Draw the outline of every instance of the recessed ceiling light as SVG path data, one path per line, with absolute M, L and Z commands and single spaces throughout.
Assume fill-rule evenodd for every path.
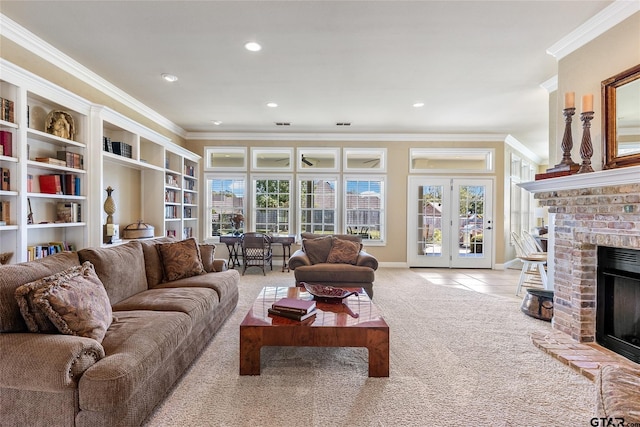
M 222 123 L 222 121 L 217 120 L 213 120 L 210 122 L 216 126 L 220 126 Z
M 178 80 L 178 77 L 174 75 L 166 73 L 164 73 L 160 75 L 165 81 L 170 82 L 174 82 Z
M 426 104 L 423 102 L 415 102 L 413 105 L 413 107 L 418 108 L 422 107 Z
M 261 50 L 262 48 L 260 44 L 256 42 L 248 42 L 244 44 L 245 49 L 246 49 L 252 52 L 256 52 Z
M 274 108 L 278 107 L 278 104 L 274 102 L 269 102 L 265 105 L 267 105 L 267 107 Z

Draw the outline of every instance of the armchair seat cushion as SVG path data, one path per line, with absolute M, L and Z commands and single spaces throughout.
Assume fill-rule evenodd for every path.
M 336 283 L 340 282 L 365 283 L 372 283 L 375 278 L 375 274 L 372 268 L 365 266 L 357 266 L 349 264 L 338 264 L 325 263 L 309 266 L 302 266 L 295 269 L 294 274 L 297 282 L 303 281 L 312 283 L 315 282 L 325 282 Z

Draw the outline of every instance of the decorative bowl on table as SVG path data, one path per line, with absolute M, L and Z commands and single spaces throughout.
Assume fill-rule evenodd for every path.
M 340 288 L 325 285 L 313 284 L 302 282 L 302 283 L 307 291 L 314 296 L 315 299 L 324 302 L 341 302 L 345 298 L 351 295 L 358 294 L 358 291 L 350 291 Z

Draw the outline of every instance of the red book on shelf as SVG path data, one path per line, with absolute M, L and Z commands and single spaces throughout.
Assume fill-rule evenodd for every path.
M 310 312 L 316 308 L 316 304 L 315 300 L 303 300 L 292 298 L 282 298 L 272 304 L 272 308 L 276 310 L 282 311 L 286 311 L 303 314 Z
M 2 145 L 3 149 L 3 155 L 6 156 L 11 157 L 12 155 L 12 133 L 8 131 L 0 131 L 0 145 Z
M 61 180 L 59 175 L 39 175 L 40 193 L 53 194 L 62 194 Z

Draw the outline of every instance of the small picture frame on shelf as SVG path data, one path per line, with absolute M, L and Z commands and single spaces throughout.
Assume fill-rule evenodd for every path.
M 76 133 L 75 122 L 72 116 L 67 112 L 60 110 L 52 110 L 47 116 L 45 120 L 45 131 L 50 134 L 66 139 L 73 140 Z

